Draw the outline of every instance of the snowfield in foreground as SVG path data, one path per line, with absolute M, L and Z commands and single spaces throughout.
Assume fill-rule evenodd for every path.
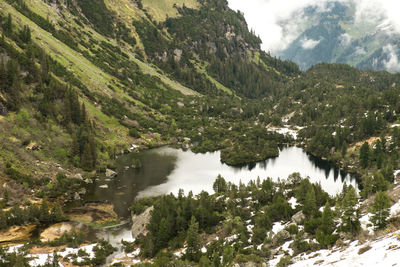
M 335 248 L 328 250 L 321 250 L 305 255 L 304 253 L 297 256 L 293 259 L 294 264 L 290 266 L 303 266 L 350 266 L 354 267 L 361 266 L 397 266 L 400 262 L 400 231 L 396 231 L 382 237 L 374 241 L 370 241 L 359 245 L 357 240 L 349 244 L 347 248 Z

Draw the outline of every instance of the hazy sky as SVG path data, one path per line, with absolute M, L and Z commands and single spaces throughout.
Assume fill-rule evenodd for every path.
M 326 10 L 329 2 L 340 2 L 356 6 L 356 18 L 355 23 L 359 23 L 363 24 L 368 23 L 372 25 L 371 31 L 380 30 L 384 30 L 388 32 L 395 32 L 400 33 L 400 0 L 228 0 L 230 7 L 234 10 L 239 10 L 243 12 L 250 28 L 255 30 L 256 34 L 260 36 L 263 42 L 262 47 L 265 51 L 275 52 L 283 49 L 294 40 L 298 37 L 302 30 L 300 26 L 305 19 L 303 9 L 309 6 L 314 6 L 322 10 Z M 318 44 L 318 40 L 305 40 L 302 46 L 306 49 L 311 49 Z

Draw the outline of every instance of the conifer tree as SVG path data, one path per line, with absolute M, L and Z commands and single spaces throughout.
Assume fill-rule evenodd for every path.
M 52 262 L 51 266 L 54 267 L 58 267 L 60 266 L 58 258 L 57 252 L 55 249 L 53 252 Z
M 316 199 L 315 192 L 313 187 L 311 187 L 311 190 L 307 192 L 305 199 L 304 205 L 303 207 L 303 211 L 306 216 L 311 217 L 314 215 L 317 210 Z
M 210 259 L 206 256 L 205 255 L 201 257 L 199 261 L 199 267 L 207 267 L 212 266 L 211 263 Z
M 42 50 L 41 53 L 40 62 L 41 68 L 41 72 L 42 82 L 48 83 L 49 73 L 49 66 L 46 53 Z
M 81 154 L 81 168 L 83 168 L 85 170 L 89 171 L 93 169 L 93 156 L 89 142 L 84 145 L 82 156 Z
M 322 214 L 321 224 L 318 228 L 316 232 L 316 238 L 319 243 L 324 247 L 327 247 L 334 244 L 335 243 L 337 239 L 337 235 L 334 235 L 333 233 L 335 229 L 334 216 L 334 215 L 331 209 L 328 201 L 327 201 Z
M 15 260 L 15 265 L 14 263 L 13 267 L 24 267 L 29 266 L 28 263 L 23 255 L 23 254 L 18 253 L 14 256 L 16 257 Z
M 0 229 L 6 229 L 7 227 L 7 219 L 5 213 L 2 211 L 0 211 Z
M 390 210 L 390 199 L 385 192 L 379 191 L 376 195 L 373 203 L 372 210 L 373 215 L 370 220 L 373 225 L 374 225 L 375 229 L 382 229 L 386 227 L 387 221 L 388 216 L 389 218 Z
M 80 154 L 80 150 L 79 143 L 77 137 L 75 133 L 73 133 L 72 136 L 71 153 L 72 158 L 73 157 L 81 155 Z
M 215 181 L 213 185 L 213 188 L 216 194 L 219 194 L 223 192 L 226 192 L 227 188 L 227 185 L 225 179 L 220 175 L 219 174 Z
M 341 153 L 342 157 L 346 157 L 345 156 L 347 153 L 348 146 L 345 140 L 342 145 Z
M 39 211 L 40 211 L 39 220 L 42 222 L 50 222 L 50 217 L 48 204 L 46 199 L 43 199 L 42 204 Z
M 64 218 L 64 217 L 61 207 L 58 205 L 56 205 L 51 211 L 50 216 L 52 221 L 55 222 L 59 222 L 63 220 Z
M 96 145 L 93 134 L 92 132 L 89 136 L 89 145 L 91 156 L 91 168 L 94 169 L 96 167 L 97 155 Z
M 360 151 L 360 155 L 359 157 L 360 161 L 360 165 L 362 168 L 366 168 L 369 164 L 369 160 L 370 148 L 368 143 L 366 142 L 361 146 Z
M 30 29 L 26 24 L 22 30 L 21 29 L 20 35 L 20 39 L 25 43 L 29 43 L 31 39 L 31 33 Z
M 71 112 L 71 116 L 72 122 L 76 124 L 76 125 L 80 125 L 81 119 L 81 109 L 79 103 L 78 97 L 76 93 L 72 91 L 70 93 L 70 103 L 71 107 L 70 108 Z
M 166 218 L 162 218 L 160 222 L 158 231 L 156 239 L 158 241 L 154 244 L 156 245 L 155 250 L 157 251 L 162 248 L 166 247 L 169 239 L 169 232 L 167 220 Z
M 360 193 L 363 198 L 366 199 L 373 194 L 374 190 L 374 184 L 372 176 L 368 175 L 366 175 L 363 180 L 363 188 Z
M 80 111 L 80 123 L 82 124 L 86 122 L 86 109 L 84 103 L 82 103 Z
M 6 34 L 6 35 L 10 36 L 11 35 L 13 31 L 12 22 L 12 17 L 10 13 L 9 13 L 6 21 L 4 25 L 3 24 L 3 29 Z
M 374 188 L 373 186 L 374 192 L 383 191 L 387 190 L 388 188 L 388 183 L 385 179 L 382 173 L 378 172 L 375 172 L 373 178 L 373 182 Z
M 358 203 L 356 191 L 352 185 L 351 184 L 348 188 L 343 200 L 342 201 L 341 205 L 342 217 L 341 215 L 342 222 L 340 226 L 341 231 L 345 232 L 349 232 L 354 234 L 360 231 L 360 220 L 359 222 L 360 215 L 360 211 L 358 207 L 357 206 Z
M 193 261 L 198 261 L 201 255 L 200 250 L 200 239 L 198 231 L 199 231 L 199 225 L 194 216 L 192 216 L 187 233 L 186 242 L 187 240 L 187 247 L 186 256 L 188 260 Z
M 4 90 L 7 84 L 7 72 L 6 67 L 4 63 L 4 59 L 2 58 L 0 58 L 0 88 L 1 88 L 0 90 Z

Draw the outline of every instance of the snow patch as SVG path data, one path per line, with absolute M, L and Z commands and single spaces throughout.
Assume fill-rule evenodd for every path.
M 281 231 L 285 228 L 286 224 L 283 224 L 283 222 L 276 222 L 273 224 L 272 231 L 275 235 L 276 234 Z
M 370 219 L 373 215 L 370 213 L 368 213 L 366 214 L 360 218 L 360 222 L 362 229 L 367 230 L 369 234 L 373 234 L 374 231 L 372 223 L 371 224 Z
M 78 251 L 81 250 L 85 251 L 90 259 L 93 259 L 95 256 L 93 249 L 97 244 L 97 243 L 75 248 L 66 248 L 65 250 L 57 252 L 58 256 L 63 258 L 70 254 L 78 254 Z M 29 261 L 29 265 L 32 266 L 41 266 L 45 264 L 49 261 L 53 259 L 53 253 L 49 254 L 30 254 L 26 255 L 33 258 Z M 82 262 L 84 259 L 80 257 L 77 257 L 77 262 Z M 17 247 L 12 247 L 8 249 L 14 249 Z
M 298 130 L 296 130 L 290 129 L 288 125 L 285 125 L 285 127 L 279 128 L 267 128 L 269 132 L 270 131 L 275 132 L 283 135 L 287 135 L 292 137 L 293 139 L 297 139 L 297 136 Z
M 254 225 L 247 225 L 246 227 L 248 232 L 250 232 L 251 234 L 253 227 L 254 229 Z
M 227 242 L 231 242 L 237 239 L 238 239 L 238 235 L 236 234 L 233 235 L 225 238 L 225 239 Z
M 393 217 L 395 217 L 399 215 L 400 213 L 400 200 L 392 206 L 390 210 L 390 218 Z
M 297 204 L 297 199 L 295 197 L 291 197 L 288 202 L 291 206 L 292 209 L 295 209 Z
M 186 248 L 183 249 L 178 251 L 173 254 L 179 258 L 182 257 L 185 253 L 186 252 Z
M 33 259 L 29 261 L 29 265 L 32 266 L 41 266 L 46 264 L 46 262 L 52 262 L 53 256 L 49 254 L 36 254 L 34 255 L 28 255 L 33 257 Z
M 137 257 L 140 253 L 141 249 L 140 251 L 140 248 L 137 248 L 136 250 L 130 253 L 126 254 L 127 256 L 128 257 L 133 258 Z
M 397 231 L 377 240 L 362 244 L 357 241 L 351 242 L 347 248 L 343 249 L 336 247 L 329 250 L 321 250 L 308 254 L 301 254 L 293 258 L 294 264 L 290 266 L 298 267 L 307 266 L 313 266 L 317 261 L 319 266 L 397 266 L 399 262 L 398 254 L 400 246 L 400 242 L 398 239 L 400 231 Z M 364 252 L 360 251 L 362 248 Z M 362 254 L 358 253 L 362 252 Z

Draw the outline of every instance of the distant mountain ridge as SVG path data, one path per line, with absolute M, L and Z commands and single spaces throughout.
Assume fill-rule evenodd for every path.
M 309 7 L 304 10 L 305 20 L 308 26 L 286 49 L 276 54 L 283 59 L 291 60 L 297 63 L 301 69 L 305 70 L 318 63 L 324 62 L 331 63 L 344 63 L 360 69 L 377 70 L 386 70 L 390 72 L 398 72 L 400 69 L 399 59 L 400 53 L 400 34 L 393 30 L 393 26 L 389 22 L 367 21 L 360 22 L 356 21 L 356 9 L 354 5 L 337 1 L 329 4 L 327 9 L 323 10 L 313 7 Z

